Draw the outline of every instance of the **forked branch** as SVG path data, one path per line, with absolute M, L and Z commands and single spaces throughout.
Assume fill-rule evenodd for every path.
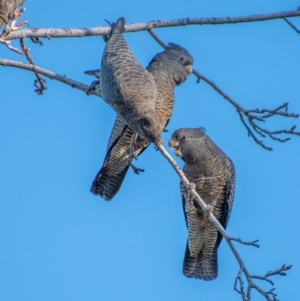
M 290 129 L 268 130 L 260 126 L 258 122 L 265 122 L 267 118 L 274 116 L 278 116 L 290 118 L 298 118 L 300 114 L 290 113 L 288 111 L 288 103 L 285 103 L 274 109 L 251 109 L 249 110 L 245 109 L 234 100 L 212 81 L 206 77 L 195 70 L 194 74 L 198 77 L 198 81 L 202 80 L 206 82 L 235 107 L 238 113 L 243 124 L 246 128 L 249 136 L 253 138 L 254 141 L 265 149 L 271 151 L 273 149 L 265 144 L 262 140 L 258 139 L 257 134 L 263 138 L 268 137 L 275 141 L 281 142 L 283 143 L 291 139 L 289 138 L 284 138 L 282 139 L 277 136 L 283 134 L 300 136 L 300 132 L 295 131 L 297 125 L 293 125 Z
M 257 248 L 261 247 L 258 245 L 258 241 L 260 240 L 249 241 L 251 242 L 244 241 L 240 239 L 242 238 L 235 238 L 231 237 L 229 239 L 232 241 L 240 242 L 239 243 L 244 245 L 253 246 Z
M 279 301 L 275 293 L 274 292 L 275 288 L 273 288 L 268 291 L 264 290 L 253 281 L 253 279 L 257 279 L 267 281 L 273 286 L 274 284 L 269 278 L 270 276 L 277 275 L 286 276 L 286 271 L 292 268 L 291 264 L 287 266 L 283 265 L 280 269 L 273 271 L 269 272 L 263 276 L 253 275 L 249 272 L 239 253 L 231 241 L 237 239 L 230 238 L 226 231 L 212 213 L 208 211 L 208 206 L 202 199 L 193 187 L 184 174 L 176 162 L 165 149 L 163 145 L 159 145 L 158 148 L 162 154 L 169 162 L 175 170 L 179 176 L 182 182 L 194 197 L 194 199 L 199 205 L 204 212 L 208 212 L 210 213 L 205 215 L 216 227 L 222 235 L 228 244 L 239 264 L 240 268 L 238 275 L 235 280 L 234 286 L 234 290 L 241 294 L 243 301 L 251 301 L 251 291 L 253 288 L 263 295 L 267 301 Z M 245 290 L 245 283 L 243 279 L 243 275 L 247 282 L 247 287 Z M 243 244 L 243 242 L 241 239 L 236 240 Z M 253 245 L 258 241 L 254 241 L 254 243 L 248 243 Z
M 277 298 L 277 294 L 275 293 L 275 289 L 274 287 L 269 290 L 265 290 L 253 282 L 253 279 L 257 279 L 265 281 L 274 286 L 274 282 L 268 278 L 271 276 L 278 275 L 282 276 L 286 276 L 286 271 L 287 271 L 292 268 L 292 265 L 283 265 L 282 267 L 277 270 L 268 272 L 268 273 L 263 276 L 255 275 L 249 275 L 251 276 L 251 280 L 250 284 L 249 281 L 246 290 L 245 287 L 245 283 L 243 279 L 243 274 L 242 276 L 243 271 L 241 267 L 239 271 L 234 283 L 234 290 L 241 294 L 243 301 L 249 301 L 251 298 L 251 290 L 254 289 L 264 296 L 266 300 L 271 301 L 279 301 Z

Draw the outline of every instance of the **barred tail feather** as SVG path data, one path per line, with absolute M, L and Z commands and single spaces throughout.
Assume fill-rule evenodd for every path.
M 128 164 L 124 169 L 121 170 L 118 174 L 114 175 L 109 175 L 108 171 L 106 170 L 105 166 L 99 171 L 94 180 L 91 187 L 91 192 L 96 195 L 100 195 L 104 200 L 110 201 L 117 193 L 120 189 L 121 187 L 128 170 L 129 166 Z
M 211 257 L 207 257 L 205 258 L 202 253 L 202 252 L 199 253 L 197 257 L 191 257 L 189 249 L 187 244 L 185 255 L 183 266 L 183 273 L 186 277 L 205 280 L 207 281 L 210 280 L 217 278 L 218 273 L 217 254 L 217 250 L 214 250 L 214 252 Z

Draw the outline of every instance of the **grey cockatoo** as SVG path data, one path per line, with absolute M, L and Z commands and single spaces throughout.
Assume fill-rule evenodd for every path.
M 141 170 L 134 167 L 131 162 L 130 151 L 133 146 L 133 155 L 137 156 L 143 152 L 150 144 L 139 135 L 134 144 L 132 143 L 135 132 L 118 116 L 115 122 L 107 147 L 107 154 L 101 169 L 95 178 L 91 188 L 91 192 L 100 196 L 107 200 L 111 200 L 119 190 L 125 177 L 129 167 L 131 165 L 137 174 Z M 193 68 L 193 59 L 189 52 L 179 45 L 171 44 L 164 51 L 158 54 L 152 59 L 147 68 L 148 72 L 153 76 L 157 90 L 156 103 L 155 108 L 160 121 L 161 127 L 165 128 L 171 117 L 175 102 L 174 91 L 176 86 L 184 82 L 191 73 Z M 86 71 L 87 74 L 98 76 L 100 70 Z M 96 84 L 96 90 L 100 93 L 99 89 Z
M 228 223 L 234 199 L 235 187 L 235 171 L 233 163 L 225 154 L 201 129 L 183 128 L 174 132 L 169 142 L 170 147 L 175 147 L 175 154 L 183 159 L 185 163 L 183 170 L 188 180 L 196 186 L 196 190 L 201 197 L 210 207 L 211 211 L 225 229 Z M 183 273 L 188 277 L 206 280 L 212 280 L 216 278 L 218 273 L 217 254 L 217 250 L 222 239 L 222 235 L 218 231 L 214 224 L 205 217 L 201 209 L 185 186 L 181 182 L 181 190 L 183 203 L 183 207 L 188 230 L 188 239 L 183 267 Z
M 101 96 L 135 132 L 148 141 L 158 145 L 162 143 L 161 137 L 162 127 L 155 109 L 155 105 L 157 97 L 157 90 L 153 75 L 139 63 L 130 49 L 122 34 L 125 30 L 125 19 L 122 17 L 117 20 L 117 22 L 112 24 L 109 38 L 104 49 L 101 62 L 100 77 Z

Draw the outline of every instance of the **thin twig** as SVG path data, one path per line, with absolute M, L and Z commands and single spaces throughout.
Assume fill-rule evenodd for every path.
M 42 95 L 47 88 L 46 86 L 46 82 L 44 78 L 42 78 L 40 74 L 34 71 L 36 78 L 34 82 L 34 86 L 36 87 L 35 93 L 36 91 L 38 95 Z M 29 52 L 30 50 L 30 49 L 26 47 L 25 40 L 26 39 L 22 38 L 20 40 L 22 51 L 25 55 L 30 64 L 35 65 L 36 67 L 36 65 L 31 56 Z
M 287 22 L 287 24 L 291 27 L 299 34 L 300 34 L 300 30 L 298 29 L 297 28 L 294 24 L 287 19 L 285 18 L 287 17 L 282 18 Z
M 271 147 L 267 147 L 262 141 L 257 139 L 257 138 L 251 130 L 249 126 L 247 125 L 245 121 L 242 113 L 238 110 L 237 111 L 243 124 L 246 128 L 248 132 L 248 136 L 252 137 L 255 142 L 260 145 L 267 150 L 270 150 L 268 151 L 274 150 Z
M 244 283 L 242 275 L 243 271 L 240 267 L 237 277 L 236 275 L 236 278 L 234 282 L 234 290 L 238 292 L 240 294 L 241 294 L 243 301 L 247 301 L 246 298 L 246 296 L 244 288 Z M 239 283 L 239 288 L 238 286 Z
M 260 240 L 256 240 L 249 242 L 247 242 L 240 239 L 242 238 L 236 238 L 230 237 L 229 239 L 233 241 L 235 241 L 245 245 L 253 246 L 257 248 L 261 247 L 260 246 L 260 245 L 256 243 Z
M 296 118 L 300 116 L 297 114 L 292 113 L 288 113 L 288 103 L 285 103 L 281 105 L 273 110 L 267 109 L 256 109 L 248 110 L 244 113 L 255 113 L 260 114 L 269 113 L 260 117 L 264 119 L 272 116 L 275 114 L 283 116 L 287 116 L 285 115 L 288 114 L 288 117 L 294 117 Z
M 216 84 L 211 80 L 202 74 L 198 71 L 194 69 L 193 72 L 193 74 L 197 76 L 199 82 L 201 79 L 207 83 L 222 96 L 232 104 L 237 110 L 242 112 L 247 111 L 242 107 L 227 94 Z
M 270 271 L 263 276 L 252 275 L 252 278 L 260 279 L 262 280 L 266 280 L 268 277 L 276 275 L 285 276 L 286 276 L 286 271 L 287 271 L 292 268 L 292 265 L 290 265 L 286 266 L 285 264 L 281 266 L 282 267 L 274 271 Z
M 99 96 L 96 90 L 90 91 L 90 86 L 83 84 L 71 79 L 48 70 L 39 67 L 31 64 L 27 64 L 22 62 L 3 59 L 0 59 L 0 65 L 5 66 L 3 67 L 9 66 L 27 70 L 32 72 L 41 74 L 52 79 L 59 81 L 70 86 L 74 88 L 76 88 L 87 93 L 89 92 L 89 95 L 94 95 Z
M 148 31 L 150 34 L 158 43 L 159 44 L 165 49 L 166 49 L 167 45 L 162 41 L 164 40 L 161 40 L 158 36 L 153 30 L 152 28 L 150 29 L 148 29 Z
M 196 18 L 184 18 L 172 20 L 157 20 L 144 23 L 136 23 L 125 26 L 125 32 L 132 32 L 143 31 L 155 28 L 159 28 L 179 26 L 200 25 L 210 25 L 233 24 L 249 22 L 265 21 L 277 19 L 297 17 L 300 16 L 300 10 L 295 10 L 293 11 L 288 11 L 265 14 L 243 16 L 231 17 L 218 17 Z M 12 32 L 8 35 L 7 39 L 11 40 L 26 37 L 45 37 L 49 38 L 74 37 L 82 37 L 104 35 L 108 35 L 110 31 L 110 27 L 93 27 L 91 28 L 39 28 L 23 29 L 16 32 Z

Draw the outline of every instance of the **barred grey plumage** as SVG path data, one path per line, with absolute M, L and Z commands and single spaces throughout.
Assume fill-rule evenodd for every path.
M 201 129 L 183 128 L 174 132 L 169 142 L 170 147 L 175 147 L 175 154 L 183 159 L 185 163 L 183 170 L 188 180 L 196 185 L 196 190 L 201 197 L 211 208 L 212 212 L 225 229 L 227 225 L 231 211 L 234 199 L 235 187 L 235 171 L 233 163 L 226 155 Z M 206 280 L 212 280 L 216 278 L 218 273 L 217 254 L 217 250 L 222 239 L 222 235 L 218 231 L 216 227 L 205 217 L 201 209 L 187 189 L 181 184 L 181 190 L 184 210 L 188 231 L 188 239 L 183 267 L 183 273 L 188 277 Z
M 155 105 L 157 96 L 157 91 L 153 75 L 140 64 L 136 59 L 125 40 L 122 34 L 125 30 L 125 18 L 119 18 L 115 24 L 113 23 L 111 29 L 110 37 L 106 44 L 102 57 L 100 73 L 100 78 L 101 96 L 133 130 L 146 140 L 157 144 L 162 144 L 161 136 L 162 128 L 155 109 Z
M 157 89 L 156 110 L 162 128 L 165 128 L 171 117 L 175 102 L 174 90 L 176 85 L 179 85 L 184 82 L 192 71 L 193 59 L 191 55 L 182 47 L 171 43 L 165 50 L 154 57 L 148 65 L 147 70 L 153 75 Z M 115 122 L 109 141 L 107 149 L 107 154 L 104 161 L 103 166 L 93 182 L 91 189 L 92 193 L 97 194 L 107 200 L 111 200 L 119 190 L 123 182 L 125 176 L 131 163 L 130 154 L 130 150 L 135 132 L 118 116 Z M 134 155 L 138 157 L 150 144 L 138 135 L 134 148 Z M 98 74 L 95 70 L 91 73 Z

